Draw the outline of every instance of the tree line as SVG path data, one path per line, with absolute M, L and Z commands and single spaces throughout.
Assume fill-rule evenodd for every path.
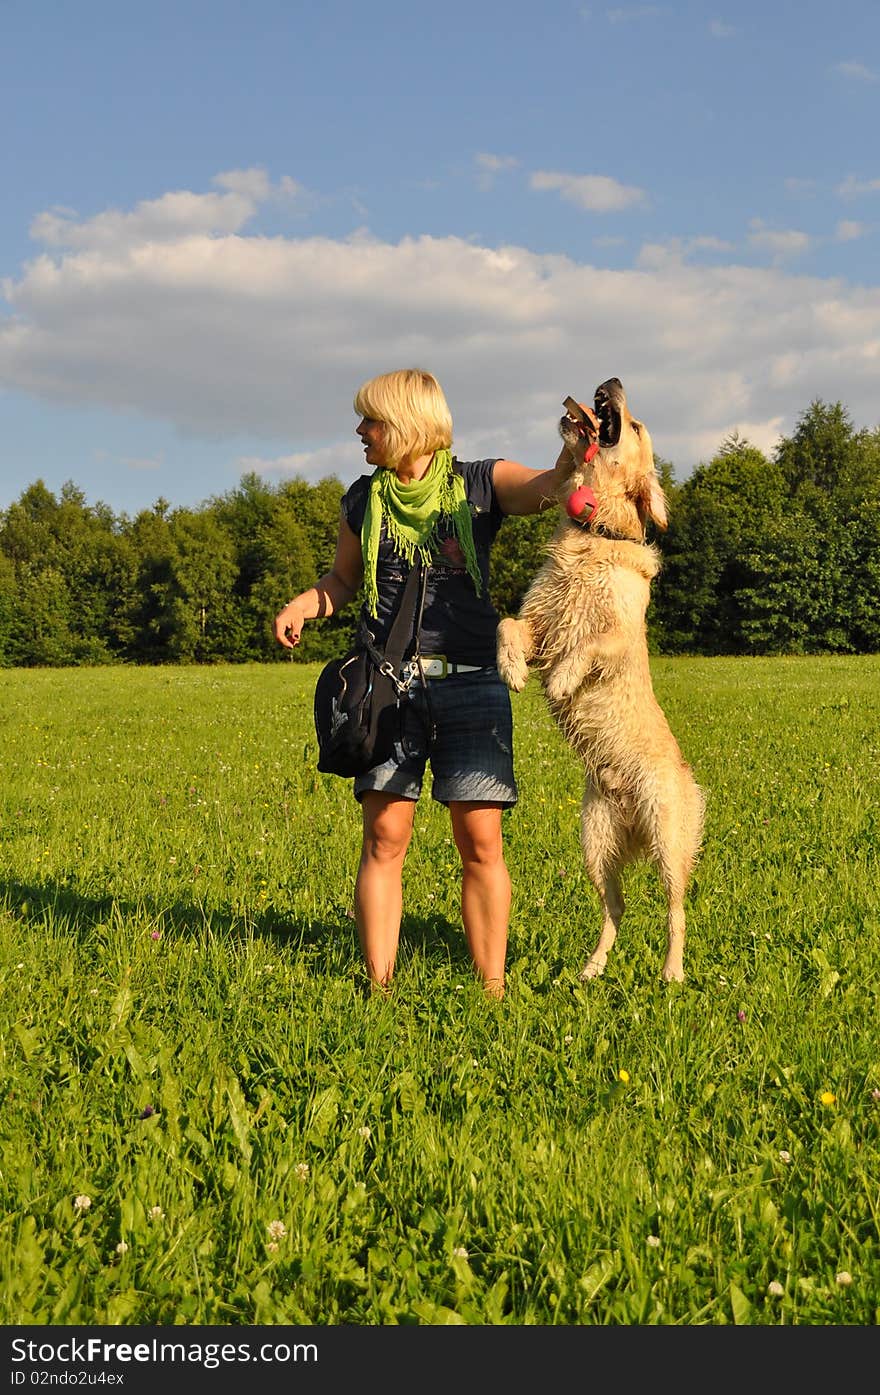
M 55 494 L 38 480 L 0 515 L 0 666 L 246 662 L 287 659 L 271 633 L 274 615 L 284 602 L 310 584 L 332 564 L 343 484 L 333 477 L 312 485 L 298 478 L 272 485 L 251 472 L 234 489 L 195 508 L 172 507 L 164 499 L 133 517 L 91 504 L 72 482 Z M 844 405 L 814 400 L 770 457 L 736 434 L 724 440 L 715 456 L 678 484 L 671 463 L 656 457 L 671 514 L 668 531 L 652 536 L 664 558 L 647 619 L 653 653 L 737 655 L 877 652 L 880 648 L 880 430 L 856 429 Z M 558 518 L 553 510 L 546 515 L 505 519 L 492 554 L 492 595 L 501 614 L 515 614 Z M 356 623 L 360 597 L 340 614 L 306 625 L 294 661 L 317 661 L 344 652 Z

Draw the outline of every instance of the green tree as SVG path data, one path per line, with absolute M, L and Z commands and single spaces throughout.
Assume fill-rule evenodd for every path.
M 880 648 L 880 629 L 876 617 L 878 609 L 878 510 L 880 506 L 880 431 L 855 430 L 847 409 L 839 402 L 830 405 L 816 399 L 799 418 L 791 437 L 781 439 L 775 455 L 803 526 L 820 541 L 815 567 L 822 573 L 821 579 L 815 572 L 803 576 L 804 597 L 820 594 L 824 601 L 811 628 L 806 652 L 867 652 Z
M 836 500 L 831 542 L 835 558 L 833 612 L 834 621 L 842 641 L 836 647 L 858 653 L 874 653 L 880 651 L 880 511 L 880 499 L 867 499 L 855 506 Z
M 279 487 L 278 495 L 281 517 L 293 516 L 305 536 L 309 549 L 289 547 L 277 556 L 277 565 L 269 575 L 272 582 L 265 595 L 266 607 L 267 641 L 275 659 L 293 658 L 297 662 L 324 661 L 350 648 L 363 596 L 358 594 L 341 614 L 310 621 L 303 631 L 301 641 L 292 655 L 280 648 L 274 639 L 272 624 L 278 609 L 290 598 L 311 585 L 332 567 L 340 521 L 340 502 L 345 488 L 336 477 L 328 477 L 311 486 L 300 478 L 284 481 Z
M 210 512 L 178 509 L 171 514 L 169 521 L 169 551 L 167 564 L 154 583 L 162 611 L 167 617 L 168 660 L 184 662 L 215 662 L 227 658 L 240 624 L 234 598 L 234 589 L 237 572 L 233 541 L 222 529 Z
M 653 608 L 665 652 L 699 652 L 713 654 L 754 652 L 744 624 L 746 617 L 743 589 L 750 581 L 743 559 L 758 547 L 768 524 L 780 514 L 786 493 L 782 472 L 755 447 L 736 435 L 727 438 L 711 461 L 698 467 L 683 485 L 674 488 L 668 531 L 658 540 L 663 560 L 662 573 L 654 587 Z
M 51 561 L 55 551 L 56 537 L 52 524 L 58 512 L 58 501 L 42 480 L 37 480 L 5 511 L 0 529 L 0 550 L 16 567 L 26 564 L 39 565 L 41 561 Z
M 82 662 L 107 662 L 123 656 L 131 637 L 128 615 L 133 599 L 136 574 L 133 557 L 114 514 L 106 505 L 88 506 L 82 492 L 70 481 L 63 486 L 51 526 L 57 542 L 55 558 L 67 584 L 73 608 L 72 621 L 75 657 Z
M 539 515 L 510 516 L 505 519 L 497 535 L 491 554 L 490 589 L 493 602 L 501 616 L 516 615 L 530 584 L 544 560 L 546 547 L 560 520 L 559 510 L 554 507 Z
M 106 662 L 112 658 L 110 615 L 114 602 L 113 569 L 110 565 L 120 545 L 113 516 L 105 507 L 89 508 L 81 492 L 70 481 L 63 486 L 59 499 L 38 480 L 6 511 L 0 531 L 0 551 L 14 566 L 17 607 L 7 638 L 7 653 L 13 656 L 12 661 L 23 664 Z
M 19 567 L 17 581 L 16 608 L 10 629 L 9 648 L 12 663 L 16 666 L 71 666 L 83 660 L 72 623 L 73 605 L 67 583 L 61 572 L 52 563 L 38 567 L 28 563 Z
M 135 560 L 125 533 L 124 520 L 118 520 L 106 505 L 88 506 L 81 491 L 68 480 L 57 497 L 38 480 L 5 512 L 0 527 L 0 552 L 13 562 L 22 605 L 36 604 L 39 618 L 44 611 L 31 587 L 46 570 L 53 574 L 47 583 L 59 605 L 64 591 L 67 626 L 64 638 L 65 662 L 106 662 L 125 656 L 131 640 L 130 612 L 132 607 L 136 575 Z M 32 662 L 23 656 L 32 650 L 35 641 L 26 638 L 29 627 L 24 615 L 18 628 L 19 662 Z
M 839 401 L 831 405 L 815 398 L 807 410 L 798 417 L 792 436 L 782 438 L 776 448 L 775 459 L 791 495 L 818 493 L 852 503 L 877 492 L 878 441 L 875 433 L 855 431 L 849 412 Z
M 127 535 L 132 549 L 137 573 L 136 594 L 130 617 L 132 632 L 130 656 L 135 662 L 160 663 L 169 661 L 176 621 L 171 604 L 176 549 L 168 517 L 170 505 L 161 497 L 151 509 L 140 511 L 129 526 Z
M 0 667 L 12 667 L 14 662 L 12 641 L 13 637 L 15 615 L 18 608 L 18 590 L 14 564 L 0 551 Z
M 336 477 L 328 477 L 312 485 L 297 476 L 279 484 L 277 496 L 280 516 L 289 515 L 296 519 L 306 536 L 313 563 L 317 570 L 316 576 L 327 572 L 333 562 L 340 515 L 340 505 L 344 487 Z M 295 555 L 291 554 L 285 559 L 290 569 L 291 580 L 302 572 L 302 567 Z
M 740 560 L 740 588 L 738 598 L 741 617 L 740 628 L 746 651 L 758 654 L 810 654 L 840 647 L 840 634 L 833 643 L 828 621 L 833 611 L 833 572 L 828 560 L 827 531 L 810 526 L 810 521 L 795 504 L 784 512 L 765 521 L 764 531 Z
M 229 658 L 235 661 L 264 659 L 270 656 L 269 631 L 270 617 L 281 605 L 273 605 L 273 597 L 286 592 L 291 558 L 299 558 L 309 547 L 296 519 L 291 516 L 282 519 L 277 492 L 251 471 L 242 477 L 238 488 L 211 501 L 210 508 L 217 522 L 231 540 L 234 551 L 236 574 L 233 592 L 238 613 L 238 623 L 234 635 L 230 635 Z

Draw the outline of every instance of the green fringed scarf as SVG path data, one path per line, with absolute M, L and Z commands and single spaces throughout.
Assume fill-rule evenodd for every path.
M 370 487 L 361 534 L 364 569 L 365 600 L 368 613 L 375 616 L 378 608 L 377 565 L 382 519 L 386 524 L 388 534 L 411 566 L 418 551 L 424 564 L 428 566 L 439 543 L 438 526 L 441 515 L 450 518 L 470 576 L 479 595 L 482 585 L 473 538 L 471 514 L 466 498 L 463 479 L 452 467 L 451 450 L 442 449 L 435 452 L 428 470 L 420 480 L 403 484 L 393 469 L 380 468 L 375 471 Z

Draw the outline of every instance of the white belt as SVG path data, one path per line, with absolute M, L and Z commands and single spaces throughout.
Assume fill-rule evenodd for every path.
M 431 656 L 421 656 L 422 672 L 426 678 L 438 678 L 456 674 L 480 671 L 485 666 L 456 663 L 448 661 L 445 655 L 433 655 Z

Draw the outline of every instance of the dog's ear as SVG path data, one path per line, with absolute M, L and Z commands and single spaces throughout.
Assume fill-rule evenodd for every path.
M 656 475 L 652 473 L 642 478 L 634 500 L 643 529 L 649 517 L 663 532 L 668 528 L 668 520 L 665 494 Z

